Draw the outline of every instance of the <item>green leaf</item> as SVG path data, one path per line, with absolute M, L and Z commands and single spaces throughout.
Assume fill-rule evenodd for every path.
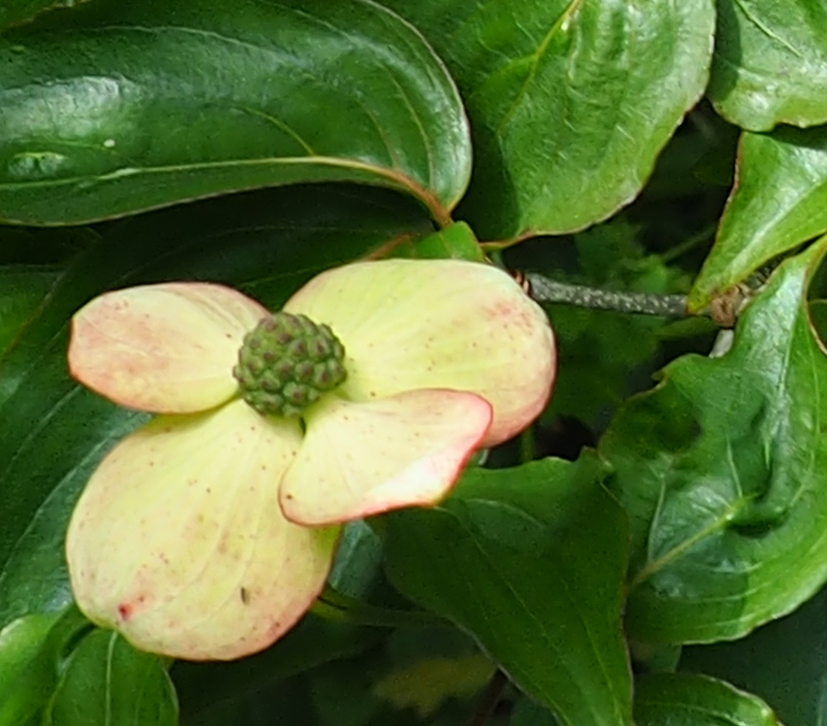
M 183 725 L 196 722 L 220 703 L 242 702 L 251 694 L 268 686 L 319 665 L 361 653 L 378 642 L 386 634 L 381 630 L 322 620 L 311 613 L 307 615 L 289 632 L 269 649 L 247 658 L 227 663 L 193 663 L 177 661 L 170 672 L 179 695 Z
M 485 261 L 485 256 L 473 231 L 465 222 L 456 222 L 423 238 L 416 240 L 405 241 L 393 247 L 388 256 L 421 259 L 460 259 L 481 262 Z
M 68 608 L 64 613 L 32 614 L 11 622 L 0 633 L 0 726 L 29 726 L 39 722 L 38 717 L 46 705 L 58 681 L 58 674 L 64 652 L 81 631 L 91 626 L 76 608 Z
M 689 303 L 692 309 L 702 309 L 715 296 L 744 280 L 768 261 L 827 230 L 827 127 L 804 130 L 784 128 L 769 134 L 744 133 L 741 139 L 737 165 L 738 184 L 734 188 L 721 221 L 716 242 L 704 265 L 691 293 Z
M 629 644 L 634 668 L 636 673 L 657 673 L 662 672 L 671 673 L 676 672 L 684 646 L 659 643 L 644 643 L 632 640 Z
M 357 599 L 368 599 L 374 589 L 384 581 L 384 573 L 382 569 L 382 544 L 379 537 L 364 520 L 355 520 L 345 524 L 337 546 L 336 555 L 328 579 L 328 584 L 337 591 L 349 597 Z
M 41 709 L 56 678 L 52 664 L 39 657 L 43 643 L 56 618 L 54 615 L 34 614 L 16 620 L 6 626 L 0 633 L 0 726 L 20 726 L 28 723 Z
M 270 726 L 281 723 L 293 726 L 317 726 L 307 719 L 313 708 L 302 679 L 296 678 L 279 681 L 262 688 L 247 699 L 239 700 L 231 699 L 217 703 L 208 710 L 203 711 L 193 718 L 187 717 L 182 707 L 181 722 L 182 726 Z
M 274 309 L 317 271 L 358 258 L 386 244 L 389 238 L 423 229 L 423 217 L 396 194 L 377 190 L 328 187 L 271 190 L 182 207 L 124 221 L 109 228 L 103 241 L 75 260 L 55 288 L 49 300 L 0 366 L 0 421 L 4 421 L 0 445 L 0 510 L 5 514 L 0 532 L 0 626 L 29 612 L 46 612 L 61 608 L 70 598 L 63 556 L 63 540 L 66 524 L 79 492 L 105 451 L 145 418 L 115 406 L 74 384 L 68 377 L 65 361 L 68 319 L 84 302 L 105 289 L 159 280 L 180 279 L 206 279 L 240 286 Z
M 315 726 L 368 726 L 383 709 L 383 703 L 370 690 L 371 682 L 375 677 L 377 653 L 365 653 L 362 658 L 315 669 L 306 676 L 305 681 L 308 701 L 311 705 L 312 717 L 307 721 Z M 392 721 L 385 720 L 378 723 L 392 723 L 397 726 L 396 719 Z
M 718 23 L 714 61 L 708 94 L 722 116 L 733 123 L 752 131 L 767 131 L 781 122 L 803 127 L 827 122 L 827 98 L 823 92 L 827 82 L 827 7 L 819 0 L 786 0 L 782 3 L 772 0 L 718 0 Z
M 113 726 L 177 726 L 177 704 L 175 694 L 162 660 L 157 656 L 137 650 L 115 633 L 96 629 L 84 638 L 68 660 L 46 714 L 43 726 Z
M 627 531 L 623 513 L 599 483 L 600 469 L 592 456 L 575 463 L 549 459 L 508 470 L 467 470 L 451 498 L 435 509 L 406 510 L 386 516 L 387 532 L 386 552 L 388 577 L 403 593 L 428 608 L 446 616 L 473 634 L 523 691 L 554 709 L 567 726 L 618 726 L 631 724 L 629 668 L 619 626 Z
M 77 223 L 111 217 L 225 192 L 306 181 L 350 180 L 394 187 L 414 195 L 442 222 L 464 192 L 470 171 L 470 139 L 460 99 L 442 64 L 418 34 L 398 17 L 368 0 L 239 0 L 230 4 L 218 0 L 142 1 L 101 0 L 68 13 L 53 14 L 0 38 L 0 203 L 2 219 L 29 224 Z
M 759 696 L 772 706 L 786 726 L 810 726 L 827 723 L 827 700 L 825 696 L 825 677 L 827 666 L 827 590 L 822 590 L 817 596 L 783 619 L 769 623 L 743 639 L 730 643 L 722 643 L 684 648 L 680 666 L 681 670 L 699 672 L 726 680 Z
M 496 672 L 496 668 L 486 656 L 480 652 L 452 657 L 440 656 L 425 658 L 392 670 L 375 683 L 373 693 L 378 697 L 390 703 L 400 710 L 410 708 L 417 712 L 421 719 L 431 718 L 444 702 L 451 698 L 468 699 L 482 690 Z
M 0 31 L 11 25 L 18 24 L 31 19 L 39 13 L 55 8 L 62 8 L 71 7 L 88 0 L 4 0 L 0 7 Z
M 493 673 L 495 667 L 478 650 L 468 636 L 449 625 L 435 628 L 404 627 L 394 630 L 381 645 L 345 662 L 330 663 L 306 674 L 305 681 L 315 717 L 311 722 L 316 726 L 418 726 L 444 724 L 451 726 L 466 722 L 468 715 L 474 708 L 475 697 Z
M 559 726 L 559 723 L 552 713 L 540 705 L 528 698 L 524 696 L 518 701 L 508 726 Z
M 9 226 L 0 225 L 0 265 L 24 265 L 45 267 L 52 266 L 55 270 L 62 269 L 71 258 L 96 242 L 100 235 L 90 227 L 56 227 L 44 228 Z
M 404 0 L 384 1 L 420 28 L 446 62 L 465 98 L 475 135 L 475 169 L 468 199 L 460 208 L 482 239 L 509 239 L 528 234 L 569 232 L 606 218 L 635 197 L 649 177 L 658 154 L 686 113 L 702 95 L 710 67 L 715 13 L 713 0 L 628 0 L 622 3 L 615 0 L 521 0 L 505 3 L 492 0 L 426 0 L 416 3 Z
M 59 273 L 52 268 L 25 266 L 0 266 L 0 360 L 11 345 L 24 326 L 35 314 L 37 309 L 59 277 Z
M 641 678 L 635 682 L 635 717 L 637 726 L 740 726 L 782 726 L 768 706 L 756 697 L 738 690 L 726 683 L 707 677 L 684 674 L 657 674 Z
M 662 382 L 653 390 L 630 401 L 618 415 L 601 443 L 601 454 L 616 470 L 613 486 L 632 519 L 632 542 L 627 627 L 635 639 L 672 643 L 703 642 L 741 637 L 762 623 L 791 611 L 818 590 L 827 578 L 827 490 L 823 473 L 827 467 L 827 441 L 823 432 L 827 415 L 827 359 L 810 326 L 806 301 L 809 278 L 825 250 L 824 241 L 780 266 L 765 290 L 741 316 L 730 352 L 716 360 L 695 355 L 681 357 L 666 368 Z

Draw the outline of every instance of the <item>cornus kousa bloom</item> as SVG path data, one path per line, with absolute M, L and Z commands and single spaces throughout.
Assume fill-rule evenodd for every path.
M 342 522 L 405 506 L 434 504 L 447 493 L 473 450 L 509 439 L 536 417 L 546 404 L 556 370 L 553 335 L 544 313 L 507 274 L 490 266 L 468 262 L 391 260 L 353 264 L 328 271 L 313 279 L 273 315 L 255 301 L 228 287 L 198 282 L 149 285 L 107 293 L 91 301 L 74 316 L 68 357 L 71 374 L 80 382 L 120 405 L 161 415 L 120 442 L 102 461 L 79 499 L 69 526 L 66 547 L 73 592 L 82 611 L 100 626 L 115 628 L 139 648 L 186 659 L 231 659 L 262 650 L 287 631 L 310 606 L 325 583 Z

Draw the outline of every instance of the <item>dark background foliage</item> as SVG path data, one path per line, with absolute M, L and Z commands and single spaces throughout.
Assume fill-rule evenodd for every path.
M 827 10 L 816 0 L 594 0 L 252 1 L 180 0 L 147 2 L 7 0 L 0 7 L 0 726 L 174 726 L 448 724 L 532 726 L 814 726 L 826 721 L 827 441 L 821 416 L 827 365 L 818 332 L 825 324 L 823 257 L 827 210 Z M 691 315 L 677 320 L 547 305 L 558 343 L 559 367 L 553 398 L 539 419 L 516 439 L 475 458 L 445 503 L 348 524 L 326 596 L 288 635 L 264 652 L 232 663 L 171 663 L 89 624 L 73 605 L 61 548 L 67 520 L 80 490 L 106 450 L 145 419 L 101 400 L 71 381 L 64 365 L 69 319 L 80 306 L 103 290 L 161 280 L 212 280 L 236 286 L 274 309 L 315 273 L 352 260 L 393 256 L 481 259 L 577 285 L 654 295 L 686 294 Z M 705 314 L 736 298 L 748 301 L 734 331 L 721 331 Z

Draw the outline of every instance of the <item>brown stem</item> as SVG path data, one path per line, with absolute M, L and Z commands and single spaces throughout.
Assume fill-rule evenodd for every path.
M 504 672 L 498 669 L 491 678 L 482 694 L 475 710 L 470 720 L 468 721 L 467 726 L 483 726 L 490 716 L 499 702 L 502 694 L 509 682 L 507 677 Z

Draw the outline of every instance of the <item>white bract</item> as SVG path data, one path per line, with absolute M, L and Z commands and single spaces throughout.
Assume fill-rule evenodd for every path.
M 103 460 L 80 497 L 69 526 L 66 548 L 73 590 L 79 607 L 95 623 L 118 630 L 138 648 L 186 659 L 232 659 L 264 649 L 289 629 L 312 604 L 326 581 L 342 522 L 406 506 L 435 504 L 447 494 L 473 450 L 505 441 L 530 423 L 545 408 L 556 372 L 553 333 L 543 312 L 506 273 L 484 264 L 447 260 L 392 260 L 352 264 L 320 274 L 292 297 L 283 310 L 330 326 L 345 348 L 346 381 L 304 411 L 303 419 L 263 416 L 242 401 L 232 371 L 245 335 L 270 313 L 257 302 L 230 288 L 196 281 L 129 288 L 96 297 L 74 316 L 68 358 L 73 377 L 121 406 L 161 414 L 118 444 Z

